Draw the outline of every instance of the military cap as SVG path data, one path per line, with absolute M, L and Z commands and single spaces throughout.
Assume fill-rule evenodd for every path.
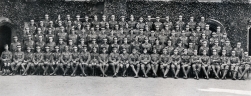
M 18 45 L 15 47 L 20 48 L 21 48 L 21 45 Z
M 47 47 L 46 45 L 45 49 L 49 49 L 48 45 Z
M 232 51 L 232 53 L 235 53 L 235 51 Z
M 151 16 L 146 16 L 149 18 L 151 18 Z
M 115 50 L 118 48 L 116 47 L 111 48 L 114 50 Z
M 169 42 L 171 42 L 171 40 L 166 41 Z
M 132 15 L 129 16 L 132 18 L 134 18 L 134 16 Z
M 78 26 L 81 26 L 81 24 L 78 24 Z
M 225 33 L 224 31 L 223 35 L 227 35 L 226 31 Z
M 48 22 L 52 24 L 53 22 L 54 21 L 50 21 Z
M 50 36 L 50 37 L 47 38 L 52 39 L 54 38 Z
M 62 23 L 62 21 L 58 21 L 58 23 Z
M 194 50 L 194 52 L 197 52 L 197 50 Z
M 206 52 L 206 50 L 203 50 L 203 52 Z
M 175 49 L 174 52 L 177 52 L 179 50 Z
M 84 45 L 81 47 L 86 48 L 87 48 L 87 45 Z
M 248 52 L 244 52 L 244 54 L 248 54 Z
M 109 23 L 104 24 L 107 26 L 109 26 Z
M 140 30 L 141 31 L 143 31 L 142 27 Z
M 205 36 L 204 32 L 202 35 L 203 36 Z
M 224 50 L 223 48 L 222 52 L 226 52 L 225 48 Z
M 59 41 L 63 41 L 63 39 L 61 38 L 59 38 Z
M 207 25 L 206 23 L 206 27 L 209 27 L 208 23 Z
M 40 23 L 43 23 L 43 21 L 40 21 Z
M 107 40 L 105 37 L 103 40 Z
M 77 18 L 81 17 L 79 16 L 81 15 L 76 15 Z
M 84 17 L 87 19 L 90 17 L 86 16 Z
M 102 47 L 103 50 L 108 49 L 106 47 Z
M 37 37 L 42 38 L 41 34 L 40 36 Z
M 125 16 L 121 16 L 121 18 L 125 18 Z
M 215 43 L 218 43 L 218 40 L 216 40 Z
M 101 28 L 101 30 L 105 30 L 105 28 Z
M 227 40 L 226 39 L 226 43 L 229 43 L 231 41 Z
M 121 49 L 124 51 L 126 51 L 126 48 Z
M 156 17 L 156 19 L 160 19 L 160 17 Z
M 94 39 L 93 37 L 92 41 L 96 41 L 95 37 Z
M 143 17 L 138 18 L 141 19 L 143 19 Z
M 201 17 L 201 19 L 204 19 L 204 17 Z
M 167 24 L 164 26 L 168 27 L 170 25 Z
M 80 41 L 84 41 L 84 38 L 81 38 Z
M 37 46 L 36 49 L 40 49 L 40 46 Z
M 27 50 L 30 50 L 32 48 L 28 47 L 27 46 Z
M 75 49 L 77 49 L 77 46 L 72 47 Z
M 146 37 L 143 39 L 148 40 L 148 38 Z
M 71 21 L 68 21 L 68 23 L 71 23 Z
M 55 49 L 59 49 L 59 47 L 57 46 L 55 46 Z
M 189 45 L 192 45 L 194 43 L 189 43 Z
M 112 38 L 115 39 L 117 39 L 117 37 Z
M 216 52 L 215 48 L 213 51 L 214 52 Z
M 29 21 L 35 21 L 33 19 Z
M 115 26 L 116 27 L 118 27 L 117 23 Z
M 170 17 L 168 16 L 165 17 L 166 19 Z
M 94 15 L 94 17 L 97 17 L 97 15 Z
M 186 25 L 186 28 L 189 28 L 189 25 Z
M 62 26 L 59 28 L 64 29 L 64 27 Z

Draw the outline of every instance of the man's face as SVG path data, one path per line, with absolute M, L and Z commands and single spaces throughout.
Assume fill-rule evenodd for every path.
M 241 47 L 241 43 L 237 43 L 237 47 L 240 48 Z
M 42 37 L 39 37 L 39 41 L 42 41 Z
M 205 43 L 203 43 L 204 47 L 207 46 L 207 43 L 203 42 Z
M 74 48 L 74 51 L 77 52 L 77 48 Z
M 62 26 L 62 23 L 59 23 L 59 26 Z
M 231 44 L 228 42 L 226 42 L 226 45 L 229 46 Z
M 220 28 L 217 28 L 217 32 L 220 32 Z
M 78 25 L 78 29 L 81 29 L 81 25 Z
M 96 21 L 99 19 L 95 16 L 94 19 Z
M 222 55 L 225 55 L 226 53 L 226 51 L 222 51 Z
M 159 30 L 159 27 L 156 27 L 156 30 Z
M 58 50 L 60 49 L 56 48 L 56 52 L 60 51 Z
M 190 18 L 190 21 L 193 22 L 194 20 L 194 18 Z
M 166 54 L 167 52 L 167 50 L 163 50 L 163 53 Z
M 83 50 L 84 50 L 85 53 L 87 50 L 87 48 L 85 46 Z
M 107 41 L 108 40 L 103 40 L 106 45 Z
M 69 45 L 73 45 L 73 43 L 71 42 L 69 42 Z
M 197 51 L 194 51 L 194 55 L 197 55 Z
M 245 53 L 245 56 L 248 57 L 248 53 Z
M 59 43 L 62 44 L 64 42 L 61 40 L 59 40 Z
M 189 27 L 186 27 L 186 30 L 189 30 Z
M 127 43 L 127 39 L 124 39 L 124 43 Z
M 113 52 L 116 53 L 117 53 L 117 49 L 113 49 Z
M 138 21 L 143 22 L 143 18 L 139 18 L 141 19 Z
M 207 52 L 205 51 L 203 51 L 203 55 L 206 55 Z
M 145 53 L 147 53 L 147 50 L 142 51 Z
M 214 44 L 218 46 L 219 43 L 215 42 L 217 43 Z
M 39 48 L 37 48 L 37 52 L 40 52 L 42 50 Z
M 49 48 L 46 48 L 46 52 L 49 52 Z
M 159 22 L 159 20 L 161 19 L 157 18 L 156 21 Z
M 187 54 L 187 50 L 184 50 L 184 54 Z
M 106 21 L 106 17 L 102 17 L 102 20 L 105 21 Z
M 167 20 L 165 21 L 169 21 L 169 17 L 165 19 Z
M 85 21 L 88 21 L 88 18 L 85 18 Z
M 145 42 L 148 43 L 148 39 L 146 39 Z
M 171 45 L 171 42 L 169 40 L 168 45 L 172 46 Z
M 115 26 L 115 29 L 118 30 L 120 28 L 117 26 Z
M 156 53 L 156 49 L 155 50 L 154 48 L 153 53 Z
M 68 47 L 65 47 L 65 50 L 68 51 Z
M 70 16 L 67 16 L 67 19 L 70 20 Z
M 31 21 L 32 26 L 34 23 L 34 21 Z
M 50 18 L 46 15 L 45 18 L 47 20 Z
M 151 19 L 151 17 L 148 17 L 147 20 L 150 21 Z
M 217 52 L 215 51 L 213 51 L 213 55 L 216 55 Z
M 134 21 L 134 18 L 130 17 L 130 20 L 133 21 Z
M 53 41 L 52 37 L 50 40 L 49 38 L 49 42 L 52 42 Z
M 4 50 L 8 50 L 8 46 L 3 47 L 6 49 Z
M 173 51 L 175 52 L 173 53 L 177 55 L 178 52 L 177 51 Z
M 207 25 L 206 30 L 209 30 L 209 27 Z
M 125 18 L 121 18 L 121 21 L 125 21 Z
M 159 40 L 156 40 L 156 44 L 159 44 Z
M 123 50 L 123 53 L 126 53 L 126 50 Z
M 201 18 L 201 21 L 205 21 L 205 18 Z
M 179 21 L 182 21 L 182 17 L 179 17 Z

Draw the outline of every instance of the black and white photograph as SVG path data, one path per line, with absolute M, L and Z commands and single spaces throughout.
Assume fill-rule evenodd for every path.
M 251 96 L 251 0 L 0 0 L 0 96 Z

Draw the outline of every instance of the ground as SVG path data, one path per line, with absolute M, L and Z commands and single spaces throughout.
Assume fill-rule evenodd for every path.
M 212 79 L 208 80 L 202 79 L 198 80 L 192 79 L 183 79 L 179 78 L 179 79 L 168 78 L 164 79 L 160 77 L 158 78 L 139 78 L 125 77 L 127 78 L 119 77 L 115 78 L 111 77 L 74 77 L 64 76 L 66 77 L 60 76 L 0 76 L 0 92 L 1 96 L 81 96 L 79 95 L 86 96 L 131 96 L 191 96 L 212 96 L 210 95 L 219 96 L 251 96 L 251 78 L 246 80 L 218 80 Z

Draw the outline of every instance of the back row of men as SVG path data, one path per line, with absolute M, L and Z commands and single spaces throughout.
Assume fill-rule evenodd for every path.
M 36 48 L 36 52 L 31 52 L 31 48 L 27 47 L 26 52 L 21 51 L 21 46 L 18 44 L 16 52 L 10 52 L 7 44 L 5 50 L 1 55 L 1 59 L 3 66 L 3 75 L 15 75 L 17 71 L 21 68 L 23 71 L 22 75 L 27 75 L 28 72 L 31 72 L 31 75 L 43 73 L 41 74 L 45 75 L 49 74 L 52 75 L 56 75 L 58 70 L 61 69 L 63 75 L 71 74 L 71 76 L 75 76 L 77 71 L 80 71 L 80 76 L 86 76 L 87 69 L 91 69 L 92 74 L 94 74 L 96 68 L 101 71 L 101 76 L 105 76 L 109 66 L 111 66 L 113 71 L 113 76 L 116 77 L 120 71 L 121 68 L 123 76 L 124 78 L 129 67 L 133 70 L 133 71 L 137 79 L 140 69 L 143 73 L 143 77 L 147 77 L 149 71 L 152 71 L 154 77 L 157 77 L 158 69 L 160 69 L 162 73 L 164 78 L 166 78 L 170 68 L 176 80 L 179 76 L 180 70 L 184 73 L 184 78 L 188 78 L 191 66 L 196 79 L 199 79 L 199 74 L 204 73 L 205 78 L 208 79 L 210 74 L 214 74 L 215 78 L 219 79 L 221 75 L 221 79 L 226 79 L 226 75 L 230 72 L 232 79 L 236 80 L 238 72 L 240 74 L 238 79 L 244 79 L 244 75 L 248 73 L 249 68 L 250 70 L 251 59 L 248 55 L 248 52 L 244 52 L 244 54 L 241 59 L 236 55 L 236 51 L 231 51 L 231 56 L 227 56 L 226 50 L 222 49 L 222 56 L 218 55 L 216 50 L 213 50 L 211 57 L 207 55 L 207 50 L 202 50 L 202 55 L 198 55 L 197 50 L 192 50 L 193 54 L 191 56 L 187 53 L 189 49 L 182 49 L 182 51 L 179 55 L 179 49 L 174 49 L 174 53 L 172 55 L 168 54 L 168 48 L 164 48 L 162 51 L 162 54 L 158 54 L 156 48 L 153 48 L 150 53 L 147 48 L 143 48 L 143 52 L 140 54 L 136 48 L 132 48 L 132 53 L 128 55 L 126 47 L 122 49 L 122 53 L 118 53 L 118 47 L 112 47 L 112 52 L 108 55 L 106 47 L 102 47 L 102 53 L 98 53 L 97 48 L 93 47 L 92 53 L 87 50 L 87 46 L 83 46 L 83 51 L 80 53 L 77 46 L 72 47 L 74 48 L 71 53 L 68 46 L 64 46 L 64 51 L 59 53 L 59 47 L 55 45 L 55 52 L 50 52 L 50 49 L 47 45 L 45 48 L 45 52 L 41 52 L 41 49 L 38 45 Z M 202 68 L 203 72 L 200 72 Z

